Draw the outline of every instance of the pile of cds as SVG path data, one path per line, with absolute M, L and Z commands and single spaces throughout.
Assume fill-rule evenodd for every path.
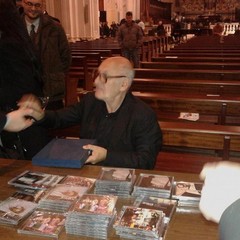
M 14 193 L 12 195 L 13 198 L 20 199 L 33 202 L 38 203 L 39 201 L 44 195 L 46 191 L 47 190 L 41 189 L 34 189 L 26 188 L 22 188 L 20 189 L 19 189 Z
M 164 217 L 164 213 L 161 211 L 153 209 L 148 209 L 129 206 L 124 206 L 117 220 L 114 224 L 114 226 L 117 235 L 119 235 L 121 239 L 123 238 L 143 240 L 148 239 L 158 240 L 162 239 L 164 232 L 165 228 Z
M 37 206 L 37 204 L 32 202 L 14 198 L 11 197 L 5 200 L 0 203 L 0 223 L 3 224 L 17 225 L 17 224 L 34 211 L 34 210 Z
M 135 173 L 135 169 L 119 168 L 104 168 L 106 167 L 102 168 L 101 173 L 99 177 L 96 181 L 94 193 L 97 194 L 106 194 L 113 195 L 121 197 L 129 197 L 131 194 L 136 177 Z
M 61 182 L 61 184 L 74 185 L 85 187 L 86 187 L 90 190 L 93 186 L 96 180 L 97 179 L 84 177 L 79 176 L 67 175 Z
M 39 208 L 43 209 L 47 209 L 52 211 L 61 212 L 66 212 L 77 199 L 81 196 L 88 191 L 88 187 L 84 187 L 75 185 L 57 184 L 54 188 L 49 189 L 49 190 L 46 194 L 39 202 Z
M 136 199 L 135 203 L 134 201 L 134 206 L 142 208 L 154 209 L 162 211 L 165 215 L 164 219 L 166 224 L 168 224 L 172 217 L 176 209 L 177 205 L 177 200 L 172 199 L 168 199 L 156 197 L 147 196 L 143 196 Z
M 52 237 L 57 238 L 64 227 L 65 219 L 65 215 L 60 213 L 49 212 L 41 211 L 36 211 L 26 219 L 26 220 L 21 226 L 18 230 L 18 233 L 37 235 L 48 237 Z
M 174 183 L 174 185 L 172 197 L 173 198 L 178 200 L 178 206 L 184 208 L 182 207 L 186 208 L 190 207 L 191 208 L 198 208 L 199 203 L 201 195 L 201 191 L 203 186 L 203 183 L 199 182 L 192 182 L 178 181 Z
M 116 211 L 115 207 L 117 199 L 117 197 L 112 195 L 104 195 L 88 194 L 84 194 L 73 206 L 67 215 L 65 227 L 67 234 L 92 237 L 99 239 L 106 239 L 109 235 L 109 231 L 113 221 L 115 220 L 116 215 Z
M 64 177 L 64 176 L 57 175 L 44 173 L 40 172 L 31 171 L 27 170 L 28 171 L 25 171 L 16 177 L 10 180 L 8 183 L 9 184 L 16 187 L 21 188 L 41 189 L 49 188 L 54 186 L 60 182 Z
M 166 198 L 170 198 L 173 185 L 174 177 L 170 176 L 161 175 L 153 174 L 142 174 L 144 173 L 140 174 L 134 187 L 133 193 L 132 194 L 134 197 L 149 196 Z

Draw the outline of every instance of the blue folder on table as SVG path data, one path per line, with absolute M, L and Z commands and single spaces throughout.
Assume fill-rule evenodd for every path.
M 32 163 L 33 165 L 42 166 L 59 167 L 74 168 L 80 168 L 83 166 L 89 155 L 89 151 L 85 149 L 81 148 L 85 145 L 90 144 L 96 144 L 96 140 L 92 139 L 62 139 L 58 138 L 52 140 L 39 152 L 32 158 Z

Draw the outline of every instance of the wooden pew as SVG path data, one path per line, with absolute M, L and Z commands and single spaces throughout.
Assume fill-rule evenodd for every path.
M 100 65 L 101 61 L 101 53 L 97 52 L 72 52 L 72 57 L 84 56 L 88 58 L 87 59 L 88 70 L 92 71 L 92 69 L 95 69 Z M 76 65 L 75 67 L 77 67 Z
M 232 53 L 238 53 L 238 54 L 240 53 L 240 49 L 206 49 L 208 48 L 204 49 L 193 49 L 189 47 L 190 48 L 183 48 L 185 49 L 179 48 L 172 48 L 168 51 L 164 51 L 163 53 L 173 53 L 177 54 L 186 53 L 197 53 L 195 54 L 204 53 L 229 53 L 227 54 Z
M 196 94 L 215 95 L 224 95 L 239 96 L 240 90 L 240 81 L 234 81 L 226 80 L 228 81 L 220 80 L 214 80 L 180 79 L 162 79 L 140 78 L 134 78 L 131 89 L 132 91 L 143 92 L 171 93 L 183 93 L 181 92 L 188 93 Z
M 206 63 L 210 62 L 217 63 L 240 63 L 240 57 L 228 58 L 221 57 L 220 59 L 219 57 L 215 58 L 217 57 L 195 56 L 186 57 L 182 56 L 165 56 L 167 57 L 163 56 L 162 57 L 158 56 L 159 57 L 152 57 L 151 61 L 154 62 L 171 62 L 169 63 L 176 62 L 199 62 Z
M 190 39 L 186 42 L 177 46 L 174 47 L 174 49 L 181 49 L 185 48 L 192 49 L 199 49 L 220 50 L 224 49 L 235 50 L 240 49 L 240 37 L 236 35 L 220 36 L 210 35 L 212 36 L 203 35 L 201 36 L 197 36 Z
M 84 89 L 92 90 L 93 89 L 93 85 L 91 82 L 90 76 L 88 71 L 87 58 L 86 56 L 75 56 L 73 57 L 72 58 L 72 63 L 69 71 L 66 75 L 65 80 L 65 97 L 64 102 L 65 100 L 65 106 L 68 106 L 77 102 L 78 100 L 77 92 L 77 88 L 79 84 L 80 81 Z M 77 65 L 77 71 L 74 70 L 74 66 L 75 68 Z
M 240 80 L 240 70 L 205 70 L 183 69 L 146 69 L 136 68 L 135 71 L 135 77 L 138 78 L 145 78 L 160 79 L 164 78 L 165 79 L 187 79 L 218 80 Z
M 217 51 L 219 52 L 202 52 L 194 53 L 194 51 L 190 52 L 173 52 L 169 51 L 161 54 L 158 56 L 167 57 L 190 57 L 194 56 L 201 57 L 207 57 L 224 58 L 239 58 L 239 53 L 235 53 L 234 51 L 228 52 L 224 53 L 226 52 Z
M 221 63 L 207 62 L 208 63 L 200 62 L 140 62 L 140 68 L 157 69 L 181 69 L 208 70 L 240 70 L 240 62 L 238 63 L 227 63 L 219 62 Z
M 88 49 L 82 49 L 78 47 L 75 47 L 71 49 L 72 56 L 73 55 L 77 55 L 79 53 L 99 53 L 100 55 L 100 57 L 111 57 L 112 55 L 112 51 L 108 49 L 100 49 L 96 50 L 90 49 L 86 50 Z
M 188 121 L 179 119 L 180 112 L 195 113 L 199 113 L 199 118 L 198 122 L 206 122 L 223 125 L 240 125 L 240 110 L 239 106 L 240 102 L 240 97 L 234 96 L 208 96 L 201 94 L 179 94 L 169 93 L 171 94 L 159 93 L 133 92 L 133 94 L 141 99 L 153 108 L 157 112 L 158 119 L 168 121 Z
M 209 149 L 218 150 L 219 156 L 224 160 L 228 160 L 231 156 L 231 151 L 236 152 L 240 152 L 240 126 L 229 126 L 215 125 L 204 123 L 197 123 L 171 122 L 159 122 L 160 126 L 163 132 L 163 145 L 168 146 L 182 146 L 190 148 Z
M 163 150 L 159 153 L 155 169 L 170 170 L 173 166 L 176 171 L 183 171 L 199 173 L 206 162 L 226 160 L 236 161 L 240 161 L 240 127 L 236 126 L 227 126 L 198 123 L 166 122 L 159 122 L 163 135 Z
M 76 46 L 77 47 L 81 49 L 90 50 L 111 50 L 113 56 L 114 55 L 119 55 L 121 54 L 121 50 L 117 41 L 115 40 L 117 39 L 108 38 L 106 39 L 98 39 L 91 41 L 81 41 L 70 44 L 71 48 Z

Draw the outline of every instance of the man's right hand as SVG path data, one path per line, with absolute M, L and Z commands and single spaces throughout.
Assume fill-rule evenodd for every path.
M 44 118 L 45 114 L 44 110 L 42 108 L 41 102 L 39 98 L 32 94 L 26 94 L 28 95 L 24 95 L 18 103 L 18 106 L 21 108 L 25 108 L 32 109 L 33 111 L 31 115 L 34 119 L 38 121 Z

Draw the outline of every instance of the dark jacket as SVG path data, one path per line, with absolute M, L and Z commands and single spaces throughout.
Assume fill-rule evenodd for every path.
M 42 88 L 41 83 L 40 74 L 36 66 L 37 65 L 36 60 L 32 54 L 25 48 L 23 44 L 16 40 L 9 37 L 5 38 L 3 34 L 0 40 L 0 110 L 4 111 L 8 111 L 12 109 L 16 108 L 16 102 L 21 98 L 23 94 L 32 93 L 38 96 L 42 96 Z
M 80 137 L 87 139 L 96 139 L 99 146 L 103 147 L 107 149 L 107 157 L 105 161 L 100 163 L 101 165 L 117 167 L 137 168 L 146 169 L 150 169 L 154 168 L 157 155 L 160 150 L 162 142 L 162 136 L 156 115 L 152 109 L 140 100 L 135 97 L 130 93 L 127 94 L 124 101 L 119 109 L 112 115 L 107 113 L 106 106 L 104 102 L 96 99 L 92 93 L 89 93 L 77 104 L 68 108 L 54 112 L 47 112 L 44 120 L 44 124 L 49 127 L 53 127 L 57 128 L 62 127 L 66 127 L 72 125 L 80 124 Z M 108 117 L 110 121 L 108 123 Z
M 36 44 L 37 48 L 40 58 L 42 68 L 43 80 L 43 87 L 44 95 L 50 97 L 50 100 L 59 100 L 63 98 L 65 91 L 65 75 L 69 68 L 71 64 L 71 54 L 69 44 L 64 30 L 60 24 L 53 20 L 50 16 L 46 15 L 41 15 L 39 28 L 36 39 Z
M 7 119 L 5 114 L 1 112 L 0 113 L 0 133 L 2 132 L 4 125 L 5 127 L 6 121 Z
M 134 22 L 133 21 L 130 25 L 126 22 L 119 27 L 117 34 L 118 41 L 121 48 L 124 49 L 129 49 L 129 50 L 133 49 L 140 48 L 143 43 L 143 34 L 142 29 L 139 25 Z

